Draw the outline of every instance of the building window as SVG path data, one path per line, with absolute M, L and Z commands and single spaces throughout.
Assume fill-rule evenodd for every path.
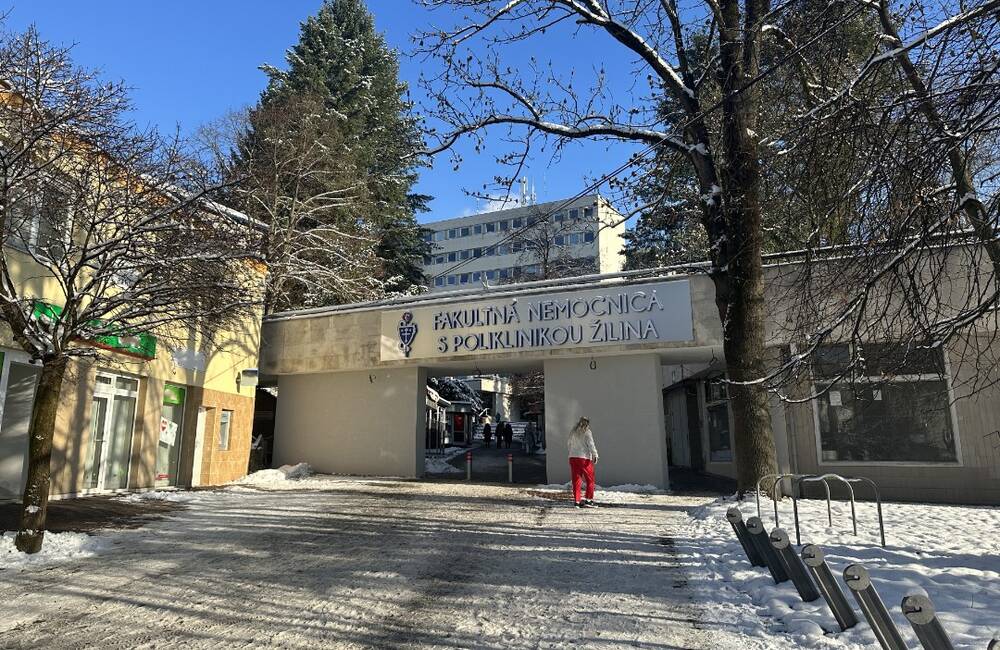
M 593 218 L 593 207 L 586 207 L 584 208 L 583 209 L 583 215 L 584 219 L 589 219 Z
M 230 446 L 230 436 L 233 411 L 229 410 L 222 410 L 220 414 L 219 429 L 219 450 L 229 450 Z
M 469 274 L 467 273 L 464 273 L 460 274 L 460 283 L 463 284 L 467 284 L 469 281 Z
M 709 461 L 714 462 L 731 462 L 733 458 L 732 445 L 729 422 L 729 408 L 725 385 L 720 381 L 708 381 L 705 385 L 706 420 L 709 443 Z
M 477 282 L 481 280 L 481 272 L 472 272 L 472 280 L 473 282 Z
M 443 287 L 444 285 L 444 278 L 440 276 L 436 277 L 434 282 L 436 287 Z
M 440 255 L 435 258 L 435 263 L 437 264 L 441 264 L 445 263 L 446 259 L 445 255 Z
M 523 219 L 521 218 L 516 218 L 512 220 L 512 224 L 513 228 L 521 228 L 523 225 Z
M 473 227 L 473 233 L 477 235 L 482 234 L 483 230 L 483 225 L 481 224 L 475 224 Z
M 460 230 L 460 236 L 463 237 L 468 237 L 470 234 L 470 228 L 468 227 L 462 227 Z
M 486 256 L 492 256 L 496 255 L 496 248 L 491 246 L 491 247 L 486 248 L 485 251 Z
M 562 222 L 564 220 L 564 216 L 563 212 L 559 211 L 561 212 L 556 212 L 553 216 L 553 220 L 558 223 L 558 222 Z
M 594 233 L 590 231 L 586 231 L 584 234 L 584 242 L 587 243 L 593 243 L 595 237 Z
M 579 210 L 574 208 L 569 210 L 569 219 L 572 221 L 577 221 L 579 218 Z
M 470 255 L 471 251 L 469 250 L 463 250 L 461 251 L 460 252 L 460 259 L 462 260 L 466 260 L 470 258 Z
M 453 251 L 449 252 L 447 257 L 449 262 L 453 262 L 457 261 L 457 252 Z
M 508 269 L 504 268 L 505 269 L 499 269 L 498 272 L 499 279 L 504 280 L 505 280 L 509 278 L 509 274 Z
M 444 231 L 436 231 L 434 234 L 434 241 L 442 241 L 446 239 L 446 232 Z
M 455 275 L 449 275 L 447 278 L 447 284 L 450 285 L 455 285 L 457 280 Z
M 5 243 L 17 249 L 52 260 L 56 260 L 64 257 L 69 232 L 67 200 L 67 196 L 50 185 L 14 201 L 11 207 L 9 229 L 5 237 Z
M 474 249 L 473 250 L 473 256 L 474 258 L 478 258 L 482 257 L 483 253 L 483 249 L 481 248 L 476 248 Z
M 428 265 L 432 264 L 433 261 L 431 256 L 428 255 L 423 258 L 424 265 Z
M 825 392 L 815 402 L 822 462 L 896 462 L 957 463 L 956 441 L 943 355 L 940 349 L 919 349 L 896 345 L 866 345 L 862 353 L 867 363 L 853 371 L 853 381 L 833 380 L 846 372 L 853 356 L 848 345 L 833 345 L 818 350 L 813 366 L 816 390 Z
M 521 253 L 524 249 L 524 243 L 519 241 L 511 243 L 511 253 Z
M 502 231 L 508 231 L 509 229 L 509 221 L 505 220 L 503 220 L 498 222 L 499 230 Z
M 495 279 L 496 273 L 494 270 L 488 270 L 484 272 L 487 280 L 493 280 Z
M 490 233 L 492 233 L 496 231 L 496 224 L 492 222 L 491 222 L 484 224 L 485 228 L 485 232 Z
M 564 245 L 565 239 L 562 235 L 558 235 L 554 237 L 554 243 L 556 246 L 560 246 Z

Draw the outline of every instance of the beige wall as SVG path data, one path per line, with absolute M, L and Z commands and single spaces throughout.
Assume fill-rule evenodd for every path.
M 596 470 L 597 482 L 602 485 L 649 484 L 664 488 L 668 486 L 668 473 L 659 357 L 651 354 L 599 357 L 593 360 L 594 369 L 590 359 L 571 359 L 547 360 L 544 365 L 545 377 L 545 415 L 548 482 L 560 484 L 569 480 L 566 442 L 568 431 L 581 416 L 589 416 L 600 456 Z
M 411 477 L 422 476 L 424 471 L 424 414 L 427 374 L 421 367 L 364 371 L 282 376 L 278 379 L 279 401 L 276 418 L 274 459 L 275 465 L 308 462 L 315 470 L 325 473 Z

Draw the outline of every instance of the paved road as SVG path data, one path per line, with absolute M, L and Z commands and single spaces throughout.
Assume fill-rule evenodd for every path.
M 113 531 L 113 548 L 96 557 L 24 572 L 0 571 L 0 648 L 321 648 L 613 648 L 637 646 L 662 649 L 720 647 L 694 623 L 698 616 L 685 597 L 685 575 L 670 553 L 670 534 L 686 525 L 685 509 L 704 500 L 656 496 L 609 508 L 578 511 L 566 501 L 525 488 L 433 482 L 329 479 L 306 482 L 308 490 L 270 491 L 243 489 L 197 493 L 188 507 L 138 530 Z

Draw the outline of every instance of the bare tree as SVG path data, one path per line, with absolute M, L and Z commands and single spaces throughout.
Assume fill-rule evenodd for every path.
M 531 269 L 530 273 L 525 270 L 523 278 L 512 277 L 509 281 L 551 279 L 578 276 L 597 272 L 596 252 L 592 259 L 573 254 L 573 247 L 583 244 L 584 230 L 579 219 L 571 219 L 565 210 L 552 216 L 537 208 L 533 208 L 528 214 L 525 227 L 519 229 L 511 236 L 509 244 L 514 252 L 518 254 L 518 268 Z M 590 232 L 596 243 L 596 232 Z
M 922 7 L 895 7 L 884 0 L 856 3 L 872 13 L 870 53 L 844 83 L 819 92 L 816 105 L 798 117 L 799 149 L 847 133 L 859 164 L 845 174 L 837 204 L 847 238 L 834 248 L 819 240 L 800 241 L 797 252 L 776 259 L 775 296 L 786 306 L 785 334 L 797 347 L 764 381 L 791 400 L 810 399 L 832 384 L 824 381 L 803 392 L 800 384 L 817 365 L 811 358 L 838 346 L 849 353 L 832 379 L 849 381 L 861 375 L 869 382 L 874 367 L 881 377 L 907 373 L 914 360 L 948 347 L 953 385 L 963 383 L 965 395 L 997 382 L 997 304 L 1000 297 L 1000 246 L 997 241 L 1000 101 L 997 1 L 972 6 L 950 2 L 932 10 Z M 832 209 L 817 222 L 834 218 Z
M 261 268 L 254 250 L 252 224 L 242 215 L 210 201 L 218 186 L 198 172 L 179 142 L 135 127 L 126 117 L 131 107 L 124 84 L 103 82 L 93 73 L 74 66 L 68 50 L 44 42 L 34 29 L 0 38 L 0 78 L 6 83 L 0 94 L 0 231 L 4 240 L 0 259 L 0 313 L 15 343 L 42 365 L 30 423 L 27 478 L 16 548 L 32 554 L 41 548 L 45 529 L 54 427 L 63 382 L 72 359 L 97 359 L 114 364 L 114 356 L 103 351 L 110 341 L 127 348 L 142 348 L 149 335 L 175 346 L 196 334 L 210 344 L 216 333 L 259 316 Z M 43 296 L 37 295 L 39 282 L 50 287 Z
M 325 106 L 320 97 L 296 93 L 229 117 L 203 128 L 200 138 L 215 166 L 231 182 L 230 201 L 267 225 L 268 230 L 263 249 L 269 272 L 265 304 L 266 314 L 297 307 L 369 300 L 385 294 L 386 282 L 376 250 L 380 238 L 373 221 L 356 219 L 351 209 L 364 195 L 363 173 L 354 168 L 340 124 L 343 117 Z
M 532 142 L 539 137 L 554 139 L 558 146 L 582 138 L 616 139 L 676 151 L 692 168 L 701 204 L 701 221 L 708 235 L 711 262 L 710 275 L 716 287 L 716 301 L 725 332 L 724 349 L 732 387 L 738 479 L 741 490 L 752 489 L 758 477 L 776 470 L 766 391 L 754 381 L 765 375 L 762 248 L 761 177 L 758 136 L 759 92 L 755 89 L 768 20 L 787 9 L 788 3 L 773 8 L 768 0 L 705 0 L 701 13 L 694 8 L 682 15 L 675 0 L 421 0 L 426 7 L 459 7 L 470 18 L 461 25 L 419 35 L 423 51 L 441 59 L 443 69 L 425 85 L 438 104 L 433 113 L 445 123 L 433 152 L 445 151 L 464 136 L 479 138 L 488 127 L 503 126 L 520 135 L 521 150 L 501 158 L 515 166 L 514 178 L 529 154 Z M 655 101 L 648 106 L 608 90 L 605 70 L 597 70 L 589 83 L 563 76 L 540 63 L 521 75 L 502 60 L 506 48 L 532 39 L 549 42 L 560 29 L 601 34 L 611 46 L 623 48 L 638 59 L 637 79 L 648 78 L 652 97 L 669 96 L 678 109 L 665 126 Z M 703 58 L 705 69 L 696 69 L 689 57 L 688 28 L 708 20 L 718 56 Z M 719 100 L 706 106 L 700 93 L 703 80 L 711 74 L 718 80 Z M 717 108 L 720 116 L 718 133 L 712 134 L 707 116 Z M 487 43 L 485 59 L 468 46 L 476 38 Z

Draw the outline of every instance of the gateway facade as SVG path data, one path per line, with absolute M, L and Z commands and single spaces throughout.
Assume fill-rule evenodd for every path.
M 731 416 L 725 392 L 722 336 L 712 283 L 705 275 L 622 274 L 546 282 L 278 314 L 264 320 L 261 372 L 277 379 L 279 401 L 276 423 L 275 464 L 307 461 L 320 472 L 418 477 L 423 474 L 427 377 L 544 369 L 548 481 L 565 483 L 569 474 L 563 451 L 568 428 L 582 415 L 590 416 L 601 453 L 598 478 L 603 485 L 634 483 L 668 487 L 670 464 L 735 477 Z M 884 499 L 1000 504 L 1000 440 L 991 441 L 1000 389 L 993 387 L 966 396 L 956 389 L 962 378 L 953 376 L 947 348 L 893 385 L 882 385 L 879 395 L 862 395 L 864 387 L 837 385 L 819 399 L 792 405 L 772 397 L 770 408 L 780 471 L 868 476 L 879 483 Z M 769 326 L 768 342 L 777 358 L 791 345 Z M 780 318 L 780 300 L 768 289 L 769 318 Z M 857 405 L 864 398 L 880 402 L 880 409 L 866 416 Z M 914 417 L 918 406 L 938 406 L 926 417 Z M 805 382 L 831 382 L 836 373 Z

